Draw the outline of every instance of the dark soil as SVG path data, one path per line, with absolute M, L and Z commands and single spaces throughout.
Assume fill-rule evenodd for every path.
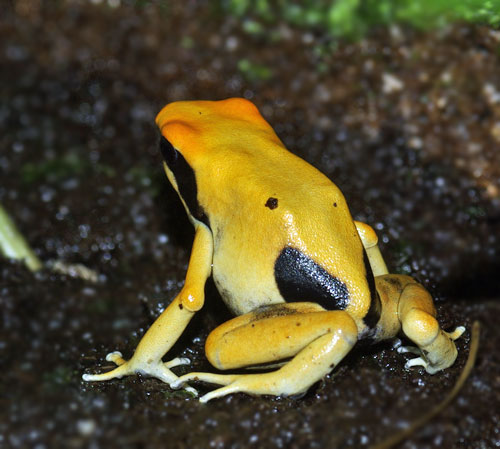
M 181 2 L 168 6 L 111 7 L 105 2 L 51 2 L 16 0 L 0 6 L 0 199 L 42 260 L 82 263 L 100 273 L 98 284 L 44 270 L 34 275 L 17 262 L 0 260 L 1 357 L 0 400 L 0 448 L 367 448 L 407 425 L 445 397 L 462 370 L 469 348 L 469 330 L 458 342 L 459 355 L 455 366 L 431 377 L 421 369 L 404 370 L 405 356 L 395 353 L 390 344 L 355 348 L 336 370 L 301 398 L 253 398 L 240 393 L 203 405 L 183 391 L 173 391 L 159 381 L 138 376 L 105 383 L 83 383 L 81 373 L 109 369 L 104 355 L 115 349 L 129 357 L 146 328 L 182 287 L 193 233 L 179 200 L 162 172 L 153 117 L 166 102 L 182 99 L 217 99 L 242 95 L 255 102 L 290 150 L 298 154 L 330 176 L 346 195 L 354 217 L 375 226 L 389 267 L 416 277 L 435 295 L 442 325 L 447 329 L 481 320 L 482 338 L 477 366 L 455 402 L 400 447 L 404 448 L 491 448 L 500 446 L 500 334 L 497 317 L 500 311 L 500 32 L 479 26 L 456 25 L 440 31 L 421 33 L 402 28 L 379 32 L 358 43 L 335 44 L 319 31 L 308 32 L 279 23 L 264 33 L 245 34 L 241 22 L 223 15 L 211 2 Z M 207 285 L 207 303 L 171 354 L 191 357 L 192 367 L 178 367 L 177 372 L 212 369 L 203 356 L 203 342 L 209 331 L 229 317 L 213 285 Z

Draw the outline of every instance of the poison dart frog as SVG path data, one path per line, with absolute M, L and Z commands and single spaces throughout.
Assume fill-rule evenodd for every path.
M 368 339 L 376 342 L 402 333 L 417 346 L 409 348 L 419 356 L 408 361 L 406 367 L 420 365 L 432 374 L 451 366 L 458 355 L 454 342 L 466 329 L 460 326 L 448 334 L 439 327 L 431 294 L 410 276 L 389 274 L 378 247 L 377 235 L 369 225 L 353 220 L 343 194 L 331 180 L 305 161 L 288 151 L 253 103 L 239 97 L 218 101 L 184 101 L 167 104 L 155 118 L 161 133 L 160 147 L 167 177 L 177 192 L 195 229 L 195 236 L 184 285 L 173 301 L 155 321 L 140 341 L 132 358 L 126 362 L 118 351 L 106 356 L 118 366 L 108 373 L 83 375 L 85 381 L 101 381 L 139 373 L 155 377 L 178 389 L 191 381 L 201 381 L 221 386 L 199 398 L 203 402 L 237 392 L 259 395 L 297 395 L 303 393 L 335 368 L 359 340 Z M 223 300 L 236 317 L 224 323 L 211 332 L 206 341 L 205 352 L 210 363 L 220 371 L 273 364 L 274 371 L 243 374 L 222 374 L 194 372 L 178 377 L 170 369 L 190 360 L 177 358 L 165 363 L 162 358 L 176 342 L 194 315 L 203 307 L 205 282 L 211 275 Z

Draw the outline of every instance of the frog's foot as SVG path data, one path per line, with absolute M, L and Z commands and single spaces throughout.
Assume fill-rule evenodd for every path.
M 418 347 L 414 346 L 406 346 L 402 345 L 401 339 L 396 339 L 396 340 L 393 346 L 397 351 L 399 353 L 410 353 L 418 355 L 421 355 L 422 351 Z M 456 340 L 462 336 L 466 329 L 464 326 L 459 326 L 452 332 L 447 332 L 443 331 L 444 334 L 448 336 L 452 341 Z
M 206 394 L 199 398 L 200 402 L 205 403 L 213 399 L 222 397 L 229 394 L 242 392 L 252 394 L 287 395 L 284 391 L 279 378 L 273 379 L 277 372 L 261 374 L 223 375 L 208 373 L 193 372 L 182 376 L 170 386 L 174 388 L 182 386 L 186 382 L 192 380 L 205 382 L 224 386 Z
M 445 332 L 440 329 L 435 340 L 421 348 L 413 346 L 400 346 L 396 349 L 398 353 L 409 353 L 418 355 L 418 357 L 410 359 L 405 363 L 405 369 L 409 369 L 416 366 L 422 366 L 429 374 L 433 374 L 450 366 L 455 360 L 457 352 L 453 341 L 459 338 L 465 332 L 465 327 L 459 326 L 452 332 Z
M 144 362 L 133 358 L 128 361 L 124 360 L 120 352 L 116 351 L 105 356 L 107 361 L 115 363 L 118 367 L 108 372 L 100 374 L 83 374 L 81 378 L 85 381 L 104 381 L 140 373 L 147 376 L 154 377 L 170 385 L 179 378 L 169 370 L 172 367 L 189 364 L 190 360 L 186 358 L 177 358 L 165 363 L 161 361 L 152 361 Z M 191 387 L 186 387 L 185 390 L 197 396 L 197 391 Z

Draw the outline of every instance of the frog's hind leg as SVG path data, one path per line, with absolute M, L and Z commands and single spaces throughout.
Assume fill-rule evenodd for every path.
M 354 221 L 357 231 L 367 255 L 373 274 L 375 277 L 388 274 L 388 270 L 382 255 L 378 246 L 378 238 L 372 227 L 362 222 Z
M 207 340 L 206 349 L 207 357 L 214 366 L 222 370 L 277 361 L 294 357 L 279 369 L 268 373 L 233 375 L 223 375 L 207 373 L 191 373 L 181 377 L 171 386 L 179 386 L 189 380 L 198 380 L 225 386 L 207 394 L 200 399 L 203 402 L 235 392 L 245 392 L 250 394 L 293 395 L 302 393 L 332 370 L 344 357 L 357 341 L 357 326 L 351 317 L 344 311 L 326 311 L 313 303 L 292 303 L 266 307 L 264 311 L 253 312 L 236 318 L 215 329 Z
M 452 365 L 457 357 L 457 351 L 454 340 L 460 337 L 466 328 L 458 326 L 454 332 L 448 333 L 441 329 L 436 319 L 436 313 L 431 296 L 423 286 L 415 282 L 405 286 L 400 297 L 398 308 L 398 314 L 404 334 L 414 342 L 420 350 L 421 356 L 410 360 L 406 364 L 407 369 L 413 366 L 423 366 L 429 374 L 433 374 Z M 399 348 L 399 352 L 415 352 L 415 348 L 403 348 Z

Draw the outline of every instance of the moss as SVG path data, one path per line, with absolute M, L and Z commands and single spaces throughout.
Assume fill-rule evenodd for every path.
M 241 59 L 238 63 L 238 69 L 249 82 L 255 82 L 264 81 L 269 79 L 274 75 L 271 69 L 263 65 L 255 63 L 247 59 Z
M 274 3 L 262 1 L 255 2 L 248 0 L 221 1 L 223 11 L 238 18 L 244 18 L 253 24 L 249 31 L 252 35 L 259 27 L 257 22 L 272 23 L 284 21 L 288 24 L 308 29 L 320 29 L 335 37 L 354 39 L 361 37 L 376 27 L 398 24 L 410 25 L 416 28 L 425 29 L 444 26 L 449 23 L 457 21 L 486 24 L 494 26 L 500 26 L 500 0 L 363 0 L 337 0 L 333 2 L 321 0 L 310 0 L 297 3 L 293 3 L 283 0 Z

